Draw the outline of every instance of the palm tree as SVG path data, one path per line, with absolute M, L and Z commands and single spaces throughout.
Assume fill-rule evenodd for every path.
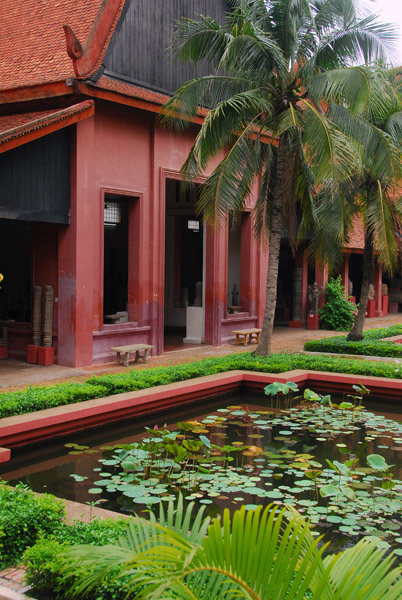
M 257 178 L 259 190 L 255 210 L 255 231 L 270 241 L 266 292 L 266 305 L 261 338 L 256 350 L 258 354 L 269 354 L 276 303 L 280 243 L 285 226 L 292 248 L 296 243 L 296 198 L 300 203 L 303 214 L 314 220 L 315 207 L 313 197 L 316 189 L 331 191 L 331 182 L 348 179 L 353 173 L 353 151 L 343 133 L 331 123 L 320 100 L 316 101 L 309 96 L 309 88 L 317 74 L 358 61 L 369 61 L 386 55 L 386 44 L 394 38 L 392 27 L 378 25 L 374 16 L 358 17 L 354 0 L 237 0 L 223 27 L 210 18 L 201 17 L 199 21 L 185 20 L 177 25 L 174 46 L 177 56 L 185 60 L 208 62 L 214 70 L 214 75 L 198 78 L 184 84 L 165 106 L 162 121 L 180 128 L 188 124 L 204 106 L 204 119 L 194 145 L 182 169 L 183 178 L 189 180 L 203 173 L 211 158 L 225 149 L 225 155 L 203 186 L 198 206 L 206 221 L 215 224 L 240 215 Z
M 398 236 L 402 223 L 402 155 L 401 147 L 402 135 L 402 104 L 399 97 L 391 92 L 388 103 L 382 103 L 383 110 L 379 113 L 369 109 L 364 116 L 368 124 L 367 137 L 362 146 L 362 169 L 357 197 L 356 210 L 363 222 L 365 233 L 361 291 L 358 311 L 352 328 L 347 337 L 351 341 L 361 340 L 368 300 L 369 288 L 372 278 L 374 252 L 378 261 L 392 273 L 396 267 L 399 250 Z M 360 140 L 363 129 L 360 119 L 354 119 L 353 132 Z
M 151 600 L 174 597 L 183 600 L 201 600 L 239 598 L 250 600 L 305 600 L 306 596 L 314 600 L 356 600 L 395 600 L 402 595 L 401 568 L 392 568 L 395 556 L 391 554 L 386 557 L 386 550 L 375 548 L 375 543 L 364 539 L 343 552 L 322 557 L 327 545 L 320 545 L 321 540 L 314 539 L 309 523 L 292 507 L 267 506 L 248 511 L 243 507 L 231 517 L 227 508 L 222 519 L 213 519 L 206 534 L 199 512 L 191 528 L 188 516 L 192 509 L 191 503 L 183 520 L 182 505 L 175 514 L 170 503 L 171 520 L 168 524 L 162 511 L 162 526 L 151 513 L 151 522 L 138 518 L 127 526 L 127 537 L 117 544 L 102 547 L 78 546 L 71 548 L 64 556 L 64 575 L 71 583 L 71 591 L 81 598 L 93 590 L 107 577 L 124 582 L 128 598 Z
M 314 96 L 331 98 L 335 102 L 329 106 L 331 118 L 346 134 L 355 140 L 358 146 L 358 168 L 354 177 L 347 184 L 340 185 L 331 199 L 318 197 L 316 216 L 323 230 L 328 231 L 330 221 L 342 222 L 340 243 L 347 241 L 353 224 L 352 215 L 363 223 L 365 232 L 361 292 L 359 306 L 353 327 L 346 339 L 353 341 L 361 340 L 373 268 L 374 257 L 392 273 L 396 266 L 399 249 L 399 233 L 402 223 L 402 101 L 397 91 L 398 81 L 394 82 L 396 71 L 386 71 L 380 66 L 359 69 L 366 76 L 368 93 L 357 97 L 356 90 L 349 80 L 350 74 L 344 70 L 331 80 L 326 73 L 317 77 L 311 90 Z

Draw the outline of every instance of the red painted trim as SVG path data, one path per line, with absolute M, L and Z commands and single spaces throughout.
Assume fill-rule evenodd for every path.
M 373 396 L 379 396 L 390 399 L 399 398 L 402 391 L 402 380 L 355 375 L 299 370 L 294 370 L 279 374 L 270 374 L 257 372 L 235 371 L 162 386 L 83 402 L 76 404 L 49 409 L 26 415 L 21 415 L 0 420 L 0 445 L 8 448 L 38 441 L 57 435 L 68 434 L 81 429 L 127 418 L 166 410 L 170 408 L 203 400 L 207 396 L 216 395 L 237 390 L 242 387 L 261 390 L 268 384 L 275 381 L 293 381 L 301 385 L 313 386 L 316 391 L 337 392 L 351 392 L 351 386 L 362 382 L 371 389 Z
M 68 53 L 73 62 L 74 71 L 77 76 L 84 78 L 96 71 L 105 52 L 109 43 L 125 3 L 125 0 L 103 0 L 102 4 L 83 48 L 79 48 L 80 51 L 76 51 L 76 38 L 70 28 L 64 26 Z
M 57 81 L 30 86 L 5 90 L 0 90 L 0 104 L 9 104 L 38 99 L 48 98 L 52 97 L 70 95 L 76 92 L 74 81 L 72 78 L 65 80 Z
M 7 448 L 0 448 L 0 463 L 7 462 L 10 460 L 11 454 L 11 450 Z
M 88 100 L 81 103 L 46 116 L 35 119 L 25 124 L 6 131 L 0 134 L 0 153 L 2 153 L 44 136 L 78 122 L 94 115 L 95 109 L 93 100 Z

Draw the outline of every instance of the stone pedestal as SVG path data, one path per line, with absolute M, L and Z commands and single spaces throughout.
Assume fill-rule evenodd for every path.
M 293 320 L 288 322 L 288 327 L 291 328 L 300 328 L 304 325 L 303 324 L 301 320 Z
M 0 360 L 9 358 L 8 357 L 8 346 L 0 346 Z
M 375 300 L 368 300 L 367 304 L 367 308 L 366 317 L 369 318 L 373 318 L 375 317 L 376 305 Z
M 352 303 L 356 304 L 356 297 L 354 296 L 349 296 L 349 301 L 354 302 Z
M 399 312 L 399 304 L 395 302 L 389 302 L 389 313 L 391 314 L 395 314 Z
M 31 364 L 37 364 L 38 360 L 38 352 L 39 346 L 37 345 L 33 345 L 33 344 L 27 346 L 27 362 Z
M 38 364 L 44 366 L 49 366 L 53 364 L 54 364 L 54 347 L 42 347 L 42 346 L 38 348 Z
M 320 329 L 319 328 L 319 315 L 317 314 L 308 314 L 307 317 L 307 329 L 316 330 Z
M 202 343 L 204 340 L 204 311 L 203 307 L 186 307 L 186 336 L 183 341 L 185 343 Z

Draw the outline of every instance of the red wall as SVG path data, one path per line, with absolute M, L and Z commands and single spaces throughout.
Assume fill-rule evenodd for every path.
M 59 364 L 73 366 L 84 366 L 97 362 L 106 362 L 114 359 L 109 347 L 115 345 L 142 342 L 151 343 L 158 354 L 163 351 L 165 184 L 166 178 L 179 178 L 180 169 L 193 143 L 197 130 L 195 126 L 186 133 L 178 134 L 161 129 L 155 121 L 155 115 L 139 110 L 100 101 L 96 105 L 95 116 L 78 123 L 72 147 L 71 208 L 71 225 L 60 228 L 58 250 L 58 306 Z M 127 196 L 135 216 L 129 223 L 130 233 L 134 241 L 129 253 L 129 267 L 132 271 L 132 287 L 129 291 L 130 323 L 103 326 L 103 202 L 105 192 Z M 208 228 L 207 237 L 205 331 L 206 343 L 217 344 L 232 337 L 233 321 L 227 314 L 227 235 L 225 230 Z M 243 326 L 255 326 L 263 309 L 262 305 L 265 289 L 266 252 L 262 252 L 253 238 L 250 218 L 242 239 L 244 249 L 241 269 L 247 276 L 249 291 L 242 287 L 243 296 L 247 294 L 248 312 L 243 315 Z M 241 315 L 236 318 L 236 329 L 242 319 Z

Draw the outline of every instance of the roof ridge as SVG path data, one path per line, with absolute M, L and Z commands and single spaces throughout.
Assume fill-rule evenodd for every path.
M 63 25 L 66 40 L 67 52 L 73 62 L 74 71 L 77 78 L 84 79 L 88 77 L 98 70 L 120 17 L 125 4 L 126 0 L 104 0 L 93 23 L 87 39 L 84 45 L 82 45 L 68 24 Z

